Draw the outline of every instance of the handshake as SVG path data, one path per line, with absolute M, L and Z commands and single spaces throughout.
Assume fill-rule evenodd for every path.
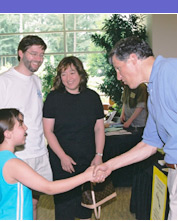
M 105 181 L 106 177 L 107 177 L 111 174 L 112 170 L 110 169 L 108 164 L 107 163 L 106 161 L 105 163 L 103 163 L 99 165 L 91 166 L 85 170 L 84 174 L 86 174 L 88 179 L 87 181 L 89 181 L 95 183 L 100 183 Z

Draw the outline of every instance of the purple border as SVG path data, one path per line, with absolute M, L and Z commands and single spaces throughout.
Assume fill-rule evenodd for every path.
M 90 1 L 82 0 L 63 0 L 65 1 L 59 0 L 30 0 L 26 1 L 22 0 L 8 0 L 6 1 L 2 0 L 0 6 L 0 13 L 178 13 L 177 0 L 171 0 L 167 1 L 163 0 L 151 0 L 147 1 L 141 0 L 88 0 Z

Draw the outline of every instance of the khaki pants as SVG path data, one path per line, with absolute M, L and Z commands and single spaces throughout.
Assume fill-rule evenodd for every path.
M 177 168 L 175 169 L 170 169 L 169 167 L 168 176 L 168 182 L 169 198 L 170 200 L 169 205 L 169 209 L 168 220 L 177 220 Z
M 39 174 L 42 176 L 46 179 L 50 181 L 51 181 L 53 180 L 52 176 L 52 172 L 49 160 L 49 154 L 47 153 L 39 157 L 34 158 L 24 159 L 22 160 L 25 162 L 31 167 Z

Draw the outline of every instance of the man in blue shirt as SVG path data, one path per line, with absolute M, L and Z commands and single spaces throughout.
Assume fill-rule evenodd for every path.
M 97 171 L 101 170 L 105 171 L 107 177 L 113 170 L 144 160 L 157 152 L 157 148 L 163 148 L 165 153 L 165 158 L 166 164 L 169 169 L 168 174 L 168 184 L 170 203 L 170 207 L 168 219 L 177 220 L 177 59 L 173 58 L 165 58 L 158 56 L 155 60 L 152 50 L 146 42 L 136 37 L 128 37 L 130 38 L 121 39 L 112 50 L 110 54 L 110 61 L 117 73 L 117 79 L 122 81 L 132 89 L 137 88 L 142 83 L 147 83 L 149 95 L 148 100 L 148 109 L 149 113 L 145 129 L 143 135 L 143 140 L 127 152 L 108 161 L 107 162 L 96 167 L 94 171 L 94 176 L 96 176 Z

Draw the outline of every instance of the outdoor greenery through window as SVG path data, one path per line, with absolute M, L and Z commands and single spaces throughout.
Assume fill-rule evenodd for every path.
M 12 66 L 16 66 L 18 62 L 17 57 L 17 48 L 20 40 L 26 35 L 33 34 L 40 36 L 46 43 L 48 47 L 45 54 L 44 62 L 37 74 L 42 78 L 42 83 L 46 71 L 50 71 L 55 75 L 55 69 L 59 62 L 63 57 L 73 55 L 79 57 L 82 61 L 89 75 L 89 81 L 88 86 L 95 89 L 97 91 L 102 95 L 97 88 L 102 81 L 102 70 L 93 64 L 100 62 L 100 57 L 104 50 L 94 45 L 91 40 L 90 36 L 93 34 L 102 32 L 103 21 L 111 16 L 110 14 L 0 14 L 0 73 Z M 103 102 L 104 103 L 108 102 L 108 98 L 102 98 Z

